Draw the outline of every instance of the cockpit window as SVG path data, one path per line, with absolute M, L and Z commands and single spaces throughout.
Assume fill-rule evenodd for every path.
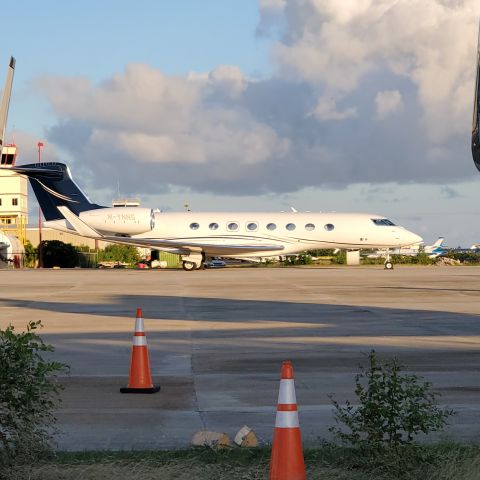
M 378 226 L 395 226 L 395 224 L 391 221 L 387 219 L 371 219 L 374 224 Z

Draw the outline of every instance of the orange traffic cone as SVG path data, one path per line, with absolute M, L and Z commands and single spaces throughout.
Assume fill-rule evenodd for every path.
M 294 382 L 293 368 L 290 361 L 284 361 L 282 365 L 280 385 L 275 426 L 270 465 L 270 480 L 305 480 L 306 476 L 298 414 Z
M 131 362 L 128 387 L 120 388 L 120 393 L 154 393 L 159 391 L 161 387 L 152 385 L 147 344 L 144 328 L 142 309 L 137 307 L 135 327 L 131 357 Z

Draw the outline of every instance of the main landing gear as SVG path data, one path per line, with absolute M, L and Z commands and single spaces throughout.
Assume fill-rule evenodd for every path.
M 191 253 L 188 255 L 182 255 L 182 266 L 185 271 L 193 271 L 197 269 L 201 269 L 203 267 L 204 259 L 204 254 L 200 253 Z

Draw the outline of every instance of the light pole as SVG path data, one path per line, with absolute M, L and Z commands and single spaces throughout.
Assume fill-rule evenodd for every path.
M 41 209 L 39 204 L 38 215 L 38 223 L 39 239 L 38 256 L 39 254 L 38 264 L 38 268 L 42 268 L 43 267 L 42 256 L 42 214 Z M 44 148 L 44 143 L 40 142 L 37 143 L 38 151 L 38 162 L 40 165 L 41 161 L 41 150 L 43 146 Z

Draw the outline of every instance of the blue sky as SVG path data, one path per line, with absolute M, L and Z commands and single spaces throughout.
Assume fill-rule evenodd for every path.
M 36 141 L 45 141 L 44 159 L 69 162 L 77 179 L 93 199 L 108 205 L 120 184 L 121 194 L 141 196 L 143 205 L 178 211 L 186 201 L 196 210 L 284 210 L 292 206 L 302 210 L 367 211 L 388 216 L 423 236 L 428 244 L 442 234 L 450 245 L 469 245 L 480 240 L 480 228 L 476 219 L 480 174 L 474 169 L 469 150 L 469 136 L 479 9 L 476 0 L 460 0 L 454 4 L 438 0 L 414 0 L 407 2 L 364 0 L 298 0 L 112 1 L 61 2 L 49 0 L 9 2 L 2 7 L 1 68 L 12 54 L 18 59 L 8 129 L 19 147 L 21 164 L 34 160 Z M 31 196 L 32 222 L 36 204 Z

